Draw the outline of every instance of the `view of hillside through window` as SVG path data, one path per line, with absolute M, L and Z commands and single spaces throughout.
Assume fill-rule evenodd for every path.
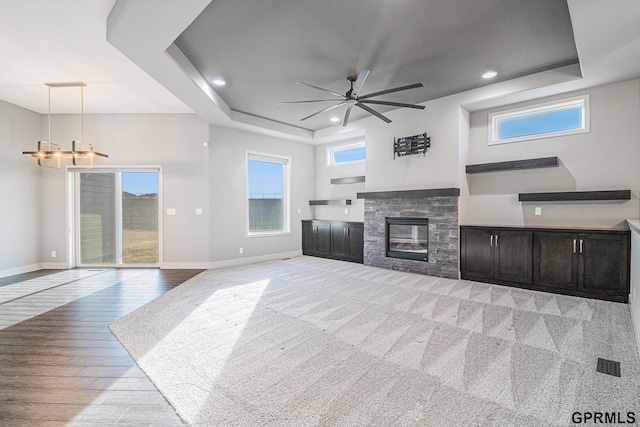
M 158 208 L 159 181 L 157 172 L 121 172 L 119 181 L 117 172 L 80 172 L 79 177 L 79 222 L 80 264 L 86 265 L 147 264 L 155 264 L 159 263 Z M 121 190 L 117 189 L 120 182 Z
M 159 251 L 158 242 L 158 172 L 122 172 L 122 263 L 127 264 L 147 263 L 153 264 L 158 262 Z
M 284 193 L 285 175 L 284 171 L 285 165 L 279 162 L 262 161 L 249 158 L 247 165 L 248 171 L 248 212 L 249 232 L 281 231 L 285 229 L 284 218 Z M 274 159 L 278 161 L 281 159 Z

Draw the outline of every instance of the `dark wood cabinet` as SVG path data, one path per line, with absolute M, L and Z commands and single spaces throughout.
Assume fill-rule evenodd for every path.
M 302 238 L 303 254 L 356 262 L 363 263 L 364 232 L 364 223 L 356 222 L 333 221 L 315 220 L 302 220 Z
M 530 284 L 532 280 L 532 266 L 531 262 L 533 243 L 533 235 L 532 231 L 483 228 L 471 228 L 461 227 L 461 269 L 463 278 L 474 280 L 488 280 L 498 283 L 517 283 Z
M 591 232 L 559 233 L 542 232 L 536 233 L 534 267 L 535 267 L 534 284 L 539 286 L 576 291 L 579 295 L 591 296 L 596 295 L 602 299 L 622 300 L 626 301 L 629 290 L 629 237 L 628 232 L 607 232 L 593 231 Z
M 628 230 L 593 230 L 460 226 L 460 264 L 461 278 L 566 294 L 622 302 L 627 302 L 629 290 L 630 234 Z
M 330 224 L 324 223 L 318 223 L 311 221 L 302 221 L 302 238 L 303 254 L 311 254 L 319 256 L 330 256 Z

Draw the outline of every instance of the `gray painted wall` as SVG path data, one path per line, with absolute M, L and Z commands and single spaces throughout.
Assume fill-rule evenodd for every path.
M 314 147 L 304 144 L 256 134 L 246 131 L 215 126 L 210 126 L 209 167 L 210 192 L 210 220 L 209 253 L 213 263 L 237 259 L 245 259 L 297 251 L 301 251 L 301 220 L 313 218 L 308 204 L 309 200 L 314 198 L 315 188 Z M 291 234 L 267 237 L 246 237 L 246 217 L 247 183 L 245 158 L 247 150 L 264 153 L 291 157 L 291 201 L 290 206 Z M 243 255 L 239 254 L 239 248 L 243 248 Z
M 0 276 L 12 274 L 38 268 L 42 260 L 40 214 L 41 216 L 40 193 L 40 168 L 35 164 L 36 160 L 22 155 L 22 151 L 32 151 L 36 149 L 37 141 L 44 138 L 40 132 L 41 115 L 5 102 L 0 101 L 0 222 L 3 226 L 2 237 L 0 245 Z
M 624 226 L 623 220 L 640 216 L 638 197 L 640 182 L 640 107 L 639 80 L 632 80 L 560 96 L 556 99 L 588 92 L 591 97 L 591 133 L 488 147 L 487 110 L 468 114 L 462 107 L 468 95 L 462 94 L 428 102 L 425 110 L 396 110 L 387 115 L 394 121 L 388 125 L 373 117 L 351 123 L 346 132 L 364 132 L 367 143 L 366 165 L 332 168 L 323 167 L 325 146 L 314 147 L 239 130 L 210 126 L 195 115 L 86 115 L 85 120 L 86 140 L 93 142 L 98 150 L 108 153 L 110 158 L 99 163 L 116 166 L 163 165 L 164 208 L 176 208 L 177 216 L 164 216 L 164 262 L 169 263 L 207 263 L 300 250 L 300 220 L 310 218 L 362 220 L 364 203 L 355 199 L 356 192 L 448 187 L 461 187 L 459 219 L 465 224 L 542 225 L 610 227 Z M 19 152 L 35 147 L 35 142 L 46 134 L 46 117 L 1 102 L 0 131 L 5 137 L 0 150 L 6 167 L 2 169 L 2 200 L 12 200 L 11 206 L 2 210 L 0 218 L 10 224 L 24 246 L 7 252 L 0 260 L 0 270 L 20 267 L 40 262 L 65 262 L 66 226 L 65 173 L 61 170 L 37 168 Z M 246 190 L 245 153 L 247 149 L 292 157 L 292 235 L 248 239 L 245 234 L 245 194 Z M 527 191 L 588 190 L 593 189 L 632 189 L 633 200 L 621 203 L 570 203 L 542 205 L 542 216 L 532 216 L 535 205 L 517 203 L 517 192 Z M 470 176 L 464 173 L 465 164 L 548 156 L 558 155 L 563 163 L 560 168 L 529 171 L 494 173 Z M 426 132 L 432 137 L 432 146 L 425 156 L 409 156 L 394 160 L 392 150 L 393 138 Z M 53 140 L 68 143 L 79 133 L 79 115 L 54 115 L 52 123 Z M 354 204 L 345 215 L 343 207 L 308 207 L 308 199 L 353 198 Z M 330 178 L 366 174 L 366 184 L 330 185 Z M 318 137 L 335 142 L 345 129 L 337 127 L 318 133 Z M 195 216 L 195 208 L 204 208 L 204 216 Z M 59 254 L 55 260 L 49 256 L 53 249 Z M 207 148 L 201 143 L 208 140 L 211 145 Z
M 461 188 L 459 219 L 461 224 L 478 224 L 607 227 L 625 227 L 625 218 L 637 218 L 640 214 L 638 195 L 640 191 L 640 102 L 639 79 L 628 81 L 494 109 L 469 113 L 462 107 L 471 92 L 459 94 L 425 103 L 425 110 L 397 110 L 387 114 L 394 121 L 387 125 L 375 117 L 352 122 L 346 130 L 364 130 L 367 144 L 366 191 L 377 191 L 453 187 Z M 490 112 L 584 94 L 590 93 L 591 115 L 591 133 L 517 143 L 488 146 L 488 116 Z M 632 189 L 632 201 L 607 203 L 556 203 L 534 204 L 518 202 L 518 192 L 602 190 L 609 189 Z M 482 163 L 550 156 L 561 158 L 562 167 L 532 171 L 502 172 L 468 175 L 464 171 L 466 164 Z M 393 138 L 426 132 L 431 138 L 431 147 L 424 157 L 417 155 L 394 160 L 392 152 Z M 319 197 L 332 192 L 326 176 L 317 159 L 316 192 Z M 338 137 L 344 130 L 337 126 L 317 133 L 321 138 Z M 340 212 L 334 211 L 322 219 L 340 219 Z M 542 206 L 542 216 L 533 216 L 535 206 Z
M 162 166 L 163 220 L 163 260 L 166 266 L 207 266 L 209 261 L 208 229 L 209 225 L 209 198 L 208 151 L 202 144 L 209 138 L 208 125 L 196 115 L 184 114 L 101 114 L 97 115 L 85 115 L 85 140 L 94 144 L 95 150 L 108 154 L 110 158 L 97 160 L 95 165 L 121 167 L 150 165 Z M 43 258 L 45 262 L 65 262 L 66 238 L 66 202 L 65 195 L 66 175 L 63 169 L 47 169 L 42 171 L 42 208 L 47 226 L 42 232 Z M 70 147 L 71 139 L 80 139 L 80 116 L 74 115 L 52 115 L 52 139 Z M 166 216 L 166 208 L 176 208 L 176 216 Z M 203 216 L 195 216 L 195 208 L 203 208 Z M 54 259 L 50 257 L 52 249 L 57 251 L 58 257 Z M 43 133 L 46 129 L 46 121 L 42 120 Z
M 327 166 L 327 149 L 333 146 L 340 145 L 340 143 L 330 143 L 321 145 L 315 147 L 315 168 L 316 172 L 315 183 L 315 199 L 323 200 L 332 199 L 352 199 L 352 206 L 315 206 L 311 207 L 314 219 L 338 220 L 353 221 L 363 221 L 364 209 L 364 200 L 355 198 L 358 192 L 364 192 L 366 183 L 343 184 L 331 184 L 331 179 L 365 175 L 365 162 L 346 165 Z
M 510 106 L 471 113 L 470 134 L 467 159 L 470 164 L 553 156 L 558 156 L 562 165 L 557 168 L 466 175 L 469 194 L 468 204 L 465 208 L 465 224 L 478 224 L 605 227 L 626 227 L 625 218 L 637 218 L 640 211 L 638 196 L 640 189 L 640 111 L 639 80 L 632 80 Z M 574 96 L 590 94 L 591 120 L 590 133 L 488 146 L 488 114 L 492 112 Z M 613 190 L 632 189 L 632 200 L 624 202 L 518 203 L 518 192 L 584 191 L 589 190 Z M 542 208 L 542 216 L 534 216 L 534 209 L 537 205 Z

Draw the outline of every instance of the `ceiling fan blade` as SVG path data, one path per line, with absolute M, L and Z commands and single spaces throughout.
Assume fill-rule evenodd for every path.
M 424 106 L 417 105 L 411 104 L 401 103 L 388 101 L 370 100 L 359 100 L 360 102 L 365 103 L 394 106 L 410 108 L 419 109 L 423 109 L 426 107 Z
M 354 83 L 351 97 L 356 98 L 360 92 L 369 73 L 369 70 L 362 70 Z
M 300 103 L 305 103 L 326 102 L 332 102 L 330 101 L 337 102 L 343 102 L 343 99 L 323 99 L 321 100 L 307 100 L 293 101 L 289 101 L 277 102 L 277 105 L 291 104 Z
M 390 93 L 406 90 L 416 88 L 423 87 L 423 83 L 418 83 L 410 85 L 389 89 L 385 90 L 368 94 L 362 96 L 357 99 L 362 100 L 363 100 L 368 98 L 377 96 Z
M 319 114 L 330 110 L 338 107 L 345 104 L 345 102 L 341 102 L 341 103 L 328 107 L 310 115 L 299 120 L 302 121 L 303 121 L 310 118 L 315 116 Z
M 347 126 L 352 106 L 353 105 L 347 105 L 346 111 L 345 114 L 343 121 L 343 127 Z
M 371 108 L 360 102 L 359 101 L 356 105 L 361 108 L 373 115 L 379 118 L 387 123 L 390 123 L 391 121 L 390 119 L 379 113 Z
M 319 90 L 330 93 L 336 96 L 340 97 L 341 100 L 346 98 L 345 97 L 345 96 L 339 93 L 326 89 L 316 86 L 302 82 L 296 82 L 299 84 L 311 87 L 316 89 Z

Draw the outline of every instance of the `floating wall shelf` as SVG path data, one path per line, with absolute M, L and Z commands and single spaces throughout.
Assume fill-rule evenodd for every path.
M 466 168 L 466 173 L 471 174 L 489 172 L 515 170 L 554 167 L 559 166 L 559 158 L 554 156 L 555 157 L 550 157 L 509 161 L 491 163 L 467 165 Z
M 349 184 L 365 182 L 365 176 L 352 176 L 354 177 L 333 178 L 331 180 L 331 184 Z
M 631 196 L 631 190 L 615 190 L 611 191 L 585 191 L 563 192 L 531 193 L 519 193 L 519 201 L 523 202 L 538 201 L 542 202 L 549 201 L 578 201 L 625 200 L 630 200 Z
M 390 191 L 357 193 L 357 199 L 379 199 L 402 198 L 416 198 L 439 197 L 456 197 L 460 195 L 460 188 L 442 188 L 440 189 L 430 189 L 412 190 Z
M 309 203 L 310 206 L 326 205 L 335 206 L 342 206 L 351 205 L 352 203 L 351 199 L 333 199 L 329 200 L 310 200 Z

